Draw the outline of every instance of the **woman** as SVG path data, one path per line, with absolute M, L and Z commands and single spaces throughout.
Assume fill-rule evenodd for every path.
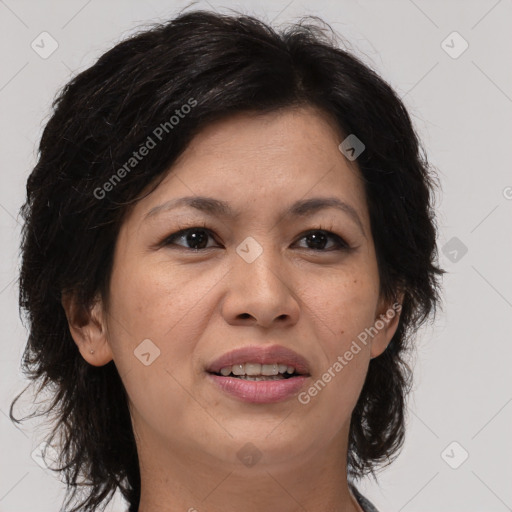
M 49 443 L 59 435 L 60 466 L 69 487 L 67 507 L 75 501 L 75 510 L 99 510 L 119 488 L 134 512 L 247 510 L 376 511 L 358 491 L 354 481 L 393 460 L 403 442 L 406 398 L 412 377 L 404 358 L 420 325 L 434 312 L 439 299 L 436 233 L 432 203 L 434 179 L 404 106 L 389 85 L 355 57 L 334 45 L 320 25 L 301 23 L 278 33 L 253 17 L 190 12 L 121 42 L 67 84 L 54 104 L 54 112 L 43 133 L 38 162 L 27 181 L 19 300 L 30 321 L 30 334 L 24 356 L 24 371 L 51 391 L 57 420 Z M 76 502 L 82 482 L 91 484 Z

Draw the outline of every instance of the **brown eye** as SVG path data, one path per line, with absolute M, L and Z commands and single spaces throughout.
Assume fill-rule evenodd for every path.
M 302 236 L 301 240 L 304 239 L 311 249 L 320 251 L 345 250 L 350 248 L 348 244 L 339 236 L 331 232 L 323 230 L 314 230 L 309 232 Z M 326 246 L 329 242 L 329 238 L 334 241 L 334 247 L 328 248 L 326 250 Z
M 212 237 L 211 232 L 207 229 L 199 227 L 195 227 L 191 228 L 188 228 L 175 233 L 166 238 L 163 243 L 164 246 L 173 245 L 181 245 L 174 242 L 177 240 L 184 240 L 184 242 L 190 246 L 184 248 L 195 250 L 207 249 L 208 238 Z
M 189 228 L 183 229 L 169 236 L 162 242 L 162 246 L 177 246 L 195 251 L 213 248 L 215 245 L 208 246 L 208 238 L 214 239 L 211 230 L 204 227 L 197 226 Z M 305 240 L 307 247 L 303 248 L 321 252 L 327 252 L 339 250 L 351 250 L 350 246 L 339 236 L 329 231 L 321 229 L 307 231 L 299 240 Z

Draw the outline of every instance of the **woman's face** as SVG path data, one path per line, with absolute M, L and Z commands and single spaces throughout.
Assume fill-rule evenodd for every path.
M 113 358 L 126 388 L 139 447 L 159 454 L 186 454 L 189 459 L 236 466 L 241 464 L 241 455 L 261 454 L 260 464 L 291 464 L 312 459 L 320 454 L 339 458 L 346 448 L 350 418 L 365 379 L 369 359 L 382 353 L 396 329 L 396 320 L 390 320 L 363 344 L 360 335 L 391 307 L 379 300 L 379 277 L 363 184 L 354 163 L 349 162 L 338 148 L 343 138 L 323 113 L 307 108 L 253 116 L 244 113 L 212 124 L 198 134 L 155 191 L 137 203 L 121 227 L 115 251 L 108 312 L 103 318 L 104 346 L 97 342 L 95 355 L 82 352 L 91 364 L 100 365 Z M 298 391 L 275 402 L 264 399 L 250 402 L 222 390 L 205 369 L 223 354 L 248 345 L 266 348 L 277 344 L 293 350 L 307 361 L 310 373 Z M 165 206 L 168 202 L 191 196 L 207 197 L 226 204 L 226 212 L 215 212 L 184 205 L 172 209 Z M 296 203 L 315 198 L 336 200 L 346 205 L 291 212 Z M 325 377 L 317 392 L 308 392 L 330 370 L 331 379 Z M 169 236 L 185 228 L 198 228 L 173 239 Z

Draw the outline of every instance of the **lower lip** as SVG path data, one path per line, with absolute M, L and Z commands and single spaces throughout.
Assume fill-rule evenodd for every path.
M 286 400 L 296 395 L 303 386 L 308 377 L 306 376 L 299 376 L 280 380 L 258 381 L 252 381 L 240 379 L 233 377 L 224 377 L 209 373 L 208 376 L 225 392 L 245 402 L 254 403 L 274 403 Z

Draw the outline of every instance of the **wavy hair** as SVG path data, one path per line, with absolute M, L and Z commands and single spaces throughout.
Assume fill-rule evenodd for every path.
M 67 490 L 66 506 L 77 504 L 70 512 L 104 510 L 118 488 L 135 512 L 140 500 L 140 471 L 125 390 L 113 360 L 100 368 L 86 363 L 73 340 L 61 301 L 63 293 L 73 293 L 81 307 L 90 308 L 98 294 L 107 301 L 116 239 L 126 213 L 140 198 L 140 190 L 157 186 L 195 135 L 208 123 L 241 112 L 270 112 L 289 107 L 313 106 L 327 113 L 345 136 L 355 134 L 365 145 L 365 150 L 354 163 L 364 182 L 383 296 L 391 300 L 400 292 L 404 293 L 398 328 L 385 352 L 370 361 L 366 380 L 351 419 L 347 467 L 349 478 L 359 478 L 392 461 L 404 442 L 406 398 L 411 388 L 412 372 L 406 361 L 418 328 L 434 313 L 440 299 L 438 278 L 445 272 L 437 264 L 434 194 L 437 181 L 401 99 L 381 77 L 351 52 L 340 47 L 330 26 L 312 15 L 279 31 L 254 17 L 240 14 L 224 15 L 199 10 L 182 14 L 133 34 L 102 55 L 96 63 L 70 80 L 58 93 L 40 141 L 37 162 L 26 182 L 26 200 L 20 210 L 24 221 L 21 244 L 22 259 L 19 280 L 19 306 L 28 321 L 28 338 L 21 363 L 24 374 L 35 384 L 52 393 L 46 410 L 37 415 L 54 413 L 56 420 L 47 442 L 59 437 L 59 472 L 64 473 Z M 166 121 L 165 143 L 158 144 L 111 188 L 105 185 L 157 128 Z M 175 129 L 169 128 L 172 119 L 192 97 L 195 103 Z M 9 415 L 14 422 L 13 407 L 25 390 L 12 401 Z M 81 501 L 76 498 L 87 482 Z

